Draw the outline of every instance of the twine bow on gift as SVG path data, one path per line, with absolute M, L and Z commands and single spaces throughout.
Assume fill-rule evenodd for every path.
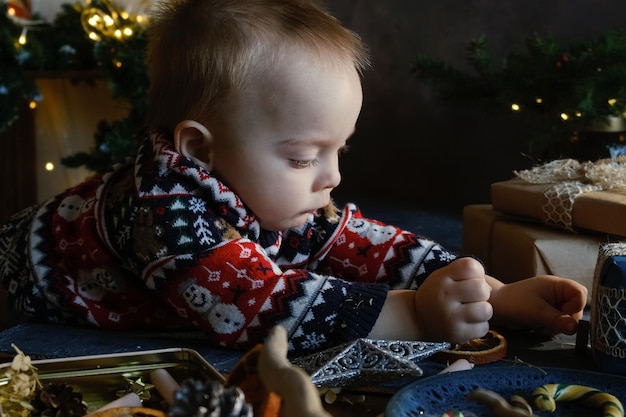
M 605 190 L 626 190 L 626 155 L 614 158 L 601 159 L 595 162 L 588 161 L 581 163 L 573 159 L 556 160 L 528 170 L 514 171 L 515 175 L 519 178 L 533 184 L 553 184 L 544 191 L 545 200 L 542 206 L 542 210 L 545 216 L 544 222 L 562 226 L 573 232 L 572 217 L 572 211 L 576 197 L 587 192 Z

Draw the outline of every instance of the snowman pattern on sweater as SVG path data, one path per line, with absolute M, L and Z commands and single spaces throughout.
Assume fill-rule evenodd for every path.
M 290 350 L 310 351 L 367 336 L 376 321 L 389 288 L 416 288 L 431 272 L 451 262 L 456 256 L 429 239 L 375 220 L 364 218 L 356 206 L 349 204 L 335 215 L 311 214 L 303 226 L 277 233 L 261 229 L 254 215 L 223 182 L 174 150 L 169 139 L 162 135 L 154 135 L 144 142 L 135 160 L 120 165 L 107 174 L 95 176 L 38 207 L 16 214 L 0 231 L 0 273 L 13 309 L 29 318 L 58 323 L 85 323 L 116 330 L 133 329 L 195 328 L 205 333 L 212 345 L 246 349 L 263 340 L 269 329 L 278 324 L 287 329 Z

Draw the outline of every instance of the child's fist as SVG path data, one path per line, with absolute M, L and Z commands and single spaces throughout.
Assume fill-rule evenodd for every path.
M 479 262 L 471 258 L 461 258 L 454 261 L 447 266 L 432 273 L 418 289 L 415 295 L 415 308 L 425 340 L 446 341 L 454 343 L 463 343 L 471 339 L 483 336 L 488 332 L 493 310 L 489 301 L 491 288 L 486 281 L 484 268 Z

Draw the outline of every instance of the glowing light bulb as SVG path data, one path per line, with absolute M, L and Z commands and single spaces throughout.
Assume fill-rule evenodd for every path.
M 89 25 L 95 27 L 100 23 L 101 19 L 99 15 L 93 15 L 87 20 Z
M 18 43 L 21 45 L 25 45 L 27 42 L 27 38 L 26 36 L 27 32 L 26 28 L 23 28 L 20 35 L 18 39 Z
M 537 104 L 541 104 L 543 103 L 543 99 L 539 97 L 538 96 L 535 100 L 535 101 Z
M 614 106 L 616 104 L 617 100 L 614 98 L 612 98 L 608 100 L 608 104 L 611 106 Z
M 55 167 L 54 163 L 50 162 L 47 162 L 45 165 L 45 170 L 48 171 L 52 171 L 56 168 Z
M 36 101 L 33 100 L 29 102 L 29 107 L 30 109 L 34 109 L 38 106 L 37 105 Z
M 131 28 L 127 27 L 123 29 L 123 32 L 124 36 L 129 37 L 133 35 L 133 30 Z
M 569 115 L 568 115 L 565 113 L 561 113 L 560 117 L 561 117 L 562 120 L 567 120 L 569 119 Z
M 521 109 L 519 105 L 515 103 L 514 102 L 511 106 L 511 110 L 514 111 L 520 111 L 520 109 Z

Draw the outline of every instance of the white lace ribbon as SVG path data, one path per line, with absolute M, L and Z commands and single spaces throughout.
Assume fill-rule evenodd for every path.
M 572 221 L 572 211 L 576 197 L 587 192 L 605 190 L 626 190 L 626 157 L 621 156 L 616 158 L 602 159 L 595 162 L 587 162 L 581 163 L 572 159 L 556 160 L 528 170 L 514 171 L 517 177 L 533 184 L 553 184 L 544 191 L 544 201 L 542 205 L 542 211 L 545 216 L 541 221 L 562 226 L 569 230 L 573 230 Z

